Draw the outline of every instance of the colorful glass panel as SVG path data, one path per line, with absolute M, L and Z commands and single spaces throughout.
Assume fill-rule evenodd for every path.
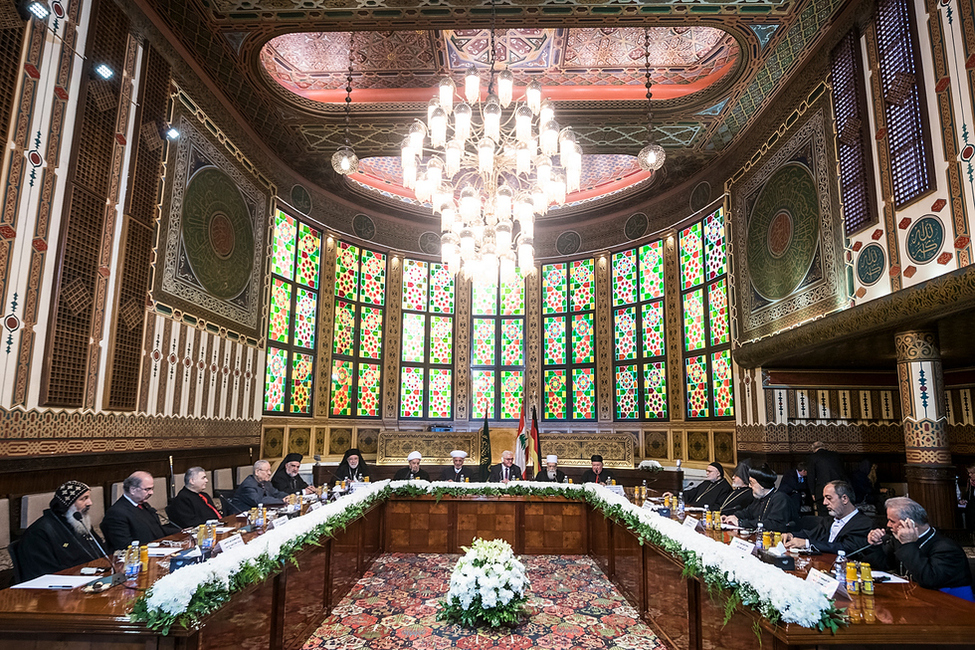
M 573 419 L 595 419 L 595 385 L 594 378 L 595 372 L 593 368 L 573 368 L 572 373 Z
M 430 363 L 443 364 L 452 364 L 453 337 L 453 319 L 449 316 L 431 316 L 431 330 Z
M 520 370 L 512 371 L 505 370 L 501 372 L 501 419 L 515 419 L 519 418 L 521 409 L 524 379 L 524 372 Z
M 615 359 L 619 361 L 636 359 L 637 353 L 636 324 L 636 307 L 631 307 L 617 309 L 614 313 L 615 347 Z
M 428 390 L 430 402 L 429 407 L 429 418 L 452 418 L 452 371 L 448 369 L 430 368 L 429 390 Z
M 644 379 L 643 390 L 644 418 L 667 418 L 666 377 L 666 365 L 664 361 L 646 363 L 643 367 Z
M 714 417 L 734 416 L 734 405 L 732 381 L 731 351 L 727 349 L 712 354 L 712 402 L 714 406 Z
M 401 371 L 401 397 L 400 418 L 418 418 L 423 417 L 425 368 L 404 366 Z
M 472 351 L 472 365 L 494 365 L 496 356 L 495 353 L 496 344 L 495 335 L 495 323 L 494 319 L 486 318 L 473 318 Z
M 727 298 L 726 279 L 722 278 L 708 286 L 709 327 L 710 333 L 710 342 L 711 346 L 729 343 L 729 325 L 727 306 Z
M 383 309 L 376 307 L 362 306 L 361 311 L 361 323 L 359 337 L 359 354 L 361 358 L 378 360 L 381 358 L 383 342 Z
M 703 289 L 698 289 L 683 295 L 684 334 L 685 338 L 685 349 L 691 351 L 703 348 L 706 344 L 705 337 L 704 316 Z
M 593 326 L 593 317 L 592 313 L 576 314 L 572 318 L 572 337 L 571 342 L 573 363 L 590 363 L 594 362 L 595 354 L 595 340 Z
M 691 418 L 709 417 L 707 355 L 700 355 L 685 359 L 686 392 L 687 396 L 687 415 Z
M 636 367 L 632 365 L 617 366 L 615 383 L 616 399 L 616 419 L 636 419 L 638 414 L 637 405 L 638 389 Z
M 662 356 L 665 351 L 665 328 L 663 314 L 663 300 L 642 305 L 642 334 L 643 356 L 647 357 Z
M 268 335 L 270 340 L 287 344 L 289 340 L 289 332 L 291 308 L 291 284 L 277 278 L 272 278 L 270 309 Z
M 612 259 L 612 271 L 613 305 L 617 306 L 631 304 L 637 301 L 637 267 L 635 249 L 614 253 Z
M 359 248 L 345 242 L 339 242 L 336 258 L 335 296 L 340 299 L 353 300 L 358 300 L 359 274 Z
M 480 280 L 472 284 L 472 315 L 493 315 L 497 314 L 498 308 L 498 279 L 492 280 Z
M 335 319 L 333 331 L 333 353 L 341 355 L 351 356 L 353 351 L 355 332 L 355 305 L 340 300 L 336 302 Z
M 724 228 L 724 219 L 720 209 L 704 219 L 704 231 L 706 258 L 706 276 L 708 281 L 726 273 L 726 258 Z
M 567 268 L 565 263 L 544 265 L 542 271 L 543 313 L 548 314 L 563 313 L 567 311 Z
M 494 370 L 473 370 L 472 375 L 473 383 L 472 420 L 483 420 L 486 412 L 488 419 L 495 419 L 495 379 L 496 375 Z
M 544 397 L 544 419 L 566 419 L 567 410 L 566 407 L 567 398 L 566 375 L 566 371 L 561 369 L 549 369 L 544 371 L 545 392 Z
M 312 375 L 314 356 L 296 352 L 292 355 L 291 379 L 290 412 L 294 414 L 309 414 L 312 390 Z
M 378 364 L 366 363 L 360 363 L 358 369 L 358 399 L 356 413 L 357 417 L 380 417 L 380 385 L 381 369 Z
M 429 307 L 431 312 L 436 313 L 452 314 L 454 310 L 454 278 L 445 265 L 438 263 L 430 263 L 430 292 Z
M 524 315 L 524 300 L 525 285 L 524 280 L 518 272 L 516 278 L 509 282 L 501 282 L 501 314 L 507 316 Z
M 428 294 L 428 262 L 406 259 L 404 263 L 404 270 L 402 300 L 402 306 L 403 310 L 426 311 Z
M 386 258 L 385 254 L 363 249 L 361 257 L 361 302 L 381 306 L 385 304 L 385 284 Z
M 501 330 L 501 365 L 506 366 L 517 366 L 524 365 L 523 338 L 523 319 L 519 318 L 511 318 L 507 319 L 502 319 Z
M 313 348 L 315 339 L 317 303 L 317 293 L 297 286 L 296 297 L 293 345 L 305 348 Z
M 680 260 L 682 289 L 688 289 L 703 282 L 703 258 L 701 226 L 701 222 L 697 222 L 680 232 Z
M 298 228 L 297 259 L 295 277 L 296 281 L 313 289 L 317 289 L 319 277 L 320 245 L 321 240 L 319 231 L 301 223 Z
M 264 410 L 270 412 L 283 412 L 285 404 L 285 393 L 284 389 L 286 380 L 288 354 L 286 350 L 279 349 L 269 346 L 267 350 L 264 396 Z
M 331 415 L 336 416 L 352 416 L 352 408 L 353 366 L 351 361 L 336 359 L 332 363 L 331 386 Z
M 272 273 L 282 276 L 290 280 L 294 278 L 295 242 L 297 231 L 297 220 L 281 211 L 276 211 L 275 216 L 275 222 L 273 238 Z
M 663 297 L 664 293 L 663 241 L 656 241 L 639 247 L 640 289 L 641 301 L 650 300 Z
M 570 295 L 572 311 L 584 311 L 594 309 L 594 289 L 595 285 L 594 278 L 594 259 L 584 259 L 571 262 L 571 272 Z
M 566 355 L 566 332 L 565 317 L 560 316 L 556 317 L 546 317 L 544 320 L 544 363 L 547 365 L 556 365 L 565 363 Z
M 408 363 L 423 363 L 425 359 L 426 327 L 426 314 L 403 313 L 402 361 Z

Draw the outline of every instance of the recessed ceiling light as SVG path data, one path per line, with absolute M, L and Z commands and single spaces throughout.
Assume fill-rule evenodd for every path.
M 113 68 L 103 63 L 96 66 L 94 70 L 100 77 L 106 80 L 110 79 L 114 74 Z
M 178 138 L 180 134 L 178 130 L 174 127 L 170 127 L 166 133 L 167 138 L 172 140 Z
M 50 14 L 50 10 L 44 2 L 36 1 L 36 0 L 28 4 L 28 10 L 39 19 L 43 20 L 47 19 Z

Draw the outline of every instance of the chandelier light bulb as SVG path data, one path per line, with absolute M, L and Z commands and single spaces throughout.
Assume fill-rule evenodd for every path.
M 425 173 L 418 177 L 416 181 L 415 194 L 416 198 L 421 202 L 426 202 L 431 198 L 433 186 Z
M 512 204 L 514 193 L 510 186 L 506 184 L 502 184 L 497 190 L 495 194 L 495 215 L 499 221 L 510 220 L 512 212 Z
M 495 144 L 494 140 L 489 137 L 485 137 L 480 140 L 478 146 L 478 169 L 481 174 L 489 174 L 493 173 L 494 167 L 494 157 Z
M 461 217 L 468 223 L 475 221 L 479 217 L 481 205 L 476 191 L 471 185 L 467 185 L 461 192 L 460 197 L 460 204 L 459 208 Z
M 444 232 L 449 231 L 452 229 L 455 217 L 455 209 L 452 200 L 448 203 L 444 203 L 440 205 L 441 219 L 441 231 Z
M 514 282 L 517 278 L 515 256 L 510 250 L 498 258 L 501 281 L 507 284 Z M 499 244 L 499 249 L 501 248 Z
M 432 118 L 432 115 L 435 109 L 440 107 L 439 98 L 438 96 L 434 96 L 429 100 L 427 108 L 427 118 L 428 124 Z
M 544 188 L 550 182 L 552 169 L 552 164 L 551 159 L 547 156 L 541 155 L 536 157 L 534 163 L 536 171 L 536 177 L 539 184 Z
M 453 178 L 459 172 L 463 151 L 463 141 L 453 140 L 446 145 L 445 149 L 446 167 L 445 171 L 448 178 Z
M 664 149 L 654 141 L 652 141 L 640 151 L 637 158 L 640 168 L 645 171 L 657 171 L 663 166 L 666 156 Z
M 439 100 L 439 104 L 449 116 L 453 110 L 454 94 L 456 90 L 456 85 L 450 77 L 442 77 L 438 84 Z
M 541 102 L 540 109 L 538 113 L 539 119 L 539 124 L 545 124 L 554 119 L 554 103 L 550 100 L 546 98 Z
M 472 109 L 470 105 L 465 102 L 461 102 L 454 110 L 455 121 L 454 132 L 454 140 L 462 142 L 469 138 L 471 131 Z
M 564 159 L 566 158 L 567 154 L 572 148 L 576 141 L 576 136 L 570 127 L 565 127 L 560 131 L 558 139 L 560 156 Z
M 542 187 L 535 185 L 531 191 L 531 200 L 534 213 L 544 216 L 547 212 L 548 206 L 550 199 L 546 191 Z
M 431 143 L 435 147 L 442 147 L 446 141 L 447 114 L 441 107 L 436 106 L 428 119 Z
M 554 120 L 549 120 L 542 128 L 540 135 L 540 147 L 543 154 L 551 156 L 556 154 L 558 150 L 558 146 L 559 124 Z
M 460 256 L 464 261 L 473 260 L 476 254 L 475 247 L 475 239 L 473 231 L 467 227 L 460 232 Z
M 435 210 L 439 210 L 443 206 L 447 204 L 453 205 L 453 194 L 452 189 L 448 184 L 441 182 L 439 186 L 434 186 L 432 193 L 432 204 Z
M 500 123 L 502 111 L 498 98 L 494 95 L 489 95 L 485 106 L 483 112 L 485 135 L 495 141 L 500 141 Z
M 435 191 L 439 189 L 443 180 L 444 162 L 439 156 L 433 156 L 428 161 L 426 174 L 431 183 L 431 190 Z
M 534 223 L 533 219 L 526 219 L 520 221 L 521 235 L 523 237 L 533 238 L 534 234 Z
M 516 168 L 517 175 L 527 175 L 530 173 L 531 149 L 529 145 L 526 142 L 520 141 L 515 146 Z
M 472 65 L 465 70 L 464 81 L 464 94 L 466 101 L 472 104 L 477 102 L 480 97 L 480 76 L 476 68 Z
M 526 86 L 525 96 L 526 102 L 533 114 L 538 115 L 541 105 L 541 98 L 542 86 L 537 80 L 533 80 Z
M 502 108 L 508 108 L 512 101 L 513 95 L 514 76 L 509 69 L 504 69 L 498 76 L 498 95 Z
M 358 172 L 359 159 L 350 147 L 343 146 L 332 156 L 331 161 L 333 170 L 340 175 L 348 175 Z
M 521 237 L 518 248 L 518 265 L 521 270 L 523 275 L 530 275 L 534 270 L 534 260 L 533 239 L 528 237 Z
M 552 176 L 552 180 L 550 184 L 552 191 L 550 197 L 552 202 L 560 206 L 565 203 L 566 195 L 566 181 L 564 175 L 560 172 L 555 172 Z
M 427 134 L 427 130 L 424 124 L 418 120 L 413 122 L 409 130 L 410 144 L 411 148 L 416 152 L 421 152 L 423 148 L 423 141 Z
M 495 233 L 496 247 L 499 252 L 509 251 L 511 248 L 513 223 L 509 220 L 505 219 L 499 221 L 495 229 Z
M 516 137 L 519 142 L 529 142 L 532 138 L 532 120 L 533 116 L 531 111 L 527 106 L 523 105 L 517 108 L 515 112 Z
M 460 267 L 459 237 L 454 232 L 445 232 L 441 237 L 441 255 L 449 273 L 455 276 Z

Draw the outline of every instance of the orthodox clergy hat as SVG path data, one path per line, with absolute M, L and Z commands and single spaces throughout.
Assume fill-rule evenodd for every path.
M 286 464 L 290 462 L 296 462 L 294 461 L 300 462 L 303 458 L 302 454 L 296 453 L 291 453 L 286 455 L 282 461 L 282 465 Z
M 55 492 L 50 504 L 51 509 L 60 514 L 65 514 L 73 503 L 90 490 L 89 486 L 79 481 L 70 480 L 61 485 Z
M 591 462 L 598 462 L 602 463 L 603 462 L 603 458 L 601 455 L 595 454 L 591 456 Z
M 469 455 L 467 453 L 461 450 L 455 450 L 450 453 L 450 454 L 452 458 L 465 458 Z
M 418 451 L 413 451 L 407 456 L 407 460 L 409 461 L 416 460 L 421 460 L 422 456 L 420 452 Z
M 715 467 L 719 474 L 719 476 L 723 477 L 724 473 L 723 466 L 719 463 L 716 461 L 709 463 L 709 466 Z
M 557 455 L 551 455 L 551 454 L 546 456 L 546 463 L 557 464 L 558 460 L 558 459 Z

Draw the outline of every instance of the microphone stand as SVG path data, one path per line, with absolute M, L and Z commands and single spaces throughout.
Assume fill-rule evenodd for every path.
M 98 548 L 102 554 L 102 558 L 108 560 L 110 571 L 114 574 L 115 572 L 115 564 L 113 559 L 106 552 L 99 542 L 97 537 L 90 530 L 87 535 L 87 536 Z M 73 513 L 73 518 L 80 522 L 84 522 L 83 515 L 77 511 Z

